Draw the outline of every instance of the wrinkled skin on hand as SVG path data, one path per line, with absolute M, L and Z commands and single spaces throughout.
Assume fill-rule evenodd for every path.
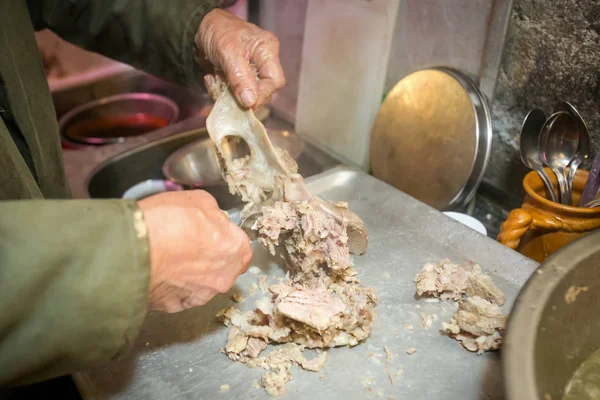
M 171 312 L 178 312 L 188 308 L 205 304 L 218 293 L 226 293 L 233 285 L 237 277 L 248 269 L 252 255 L 249 239 L 243 231 L 228 219 L 224 212 L 220 210 L 214 198 L 205 191 L 191 191 L 162 193 L 137 202 L 144 215 L 148 231 L 150 245 L 151 269 L 149 309 Z
M 227 81 L 231 86 L 238 101 L 247 108 L 254 109 L 259 106 L 270 102 L 271 96 L 285 85 L 285 77 L 279 59 L 279 41 L 273 34 L 245 21 L 222 9 L 214 9 L 203 18 L 196 36 L 196 46 L 199 60 L 206 58 L 215 68 L 217 72 L 223 72 Z M 207 78 L 207 86 L 213 78 L 210 74 Z M 257 73 L 253 69 L 252 65 L 256 67 Z

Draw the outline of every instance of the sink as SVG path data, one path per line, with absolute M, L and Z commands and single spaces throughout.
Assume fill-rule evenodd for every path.
M 108 159 L 96 167 L 89 175 L 85 183 L 85 187 L 90 198 L 120 198 L 132 186 L 149 179 L 161 180 L 165 179 L 162 170 L 162 166 L 165 160 L 176 150 L 195 140 L 208 137 L 207 129 L 203 127 L 175 134 L 143 145 L 116 155 Z M 309 177 L 340 165 L 339 161 L 308 142 L 302 141 L 303 149 L 297 159 L 299 171 L 304 177 Z M 221 209 L 229 210 L 238 208 L 243 204 L 239 198 L 230 194 L 227 186 L 224 182 L 219 186 L 202 188 L 214 196 Z M 267 122 L 267 127 L 281 128 L 275 121 Z
M 52 96 L 58 118 L 74 108 L 98 99 L 125 93 L 141 92 L 164 96 L 177 104 L 179 110 L 179 121 L 184 120 L 198 114 L 203 107 L 212 103 L 207 93 L 202 91 L 194 92 L 176 84 L 165 81 L 137 70 L 130 70 L 99 79 L 90 83 L 70 87 L 52 92 Z
M 138 183 L 150 179 L 161 180 L 165 178 L 162 172 L 162 165 L 169 155 L 181 147 L 195 140 L 209 136 L 205 127 L 167 137 L 136 148 L 113 157 L 98 166 L 90 175 L 87 181 L 87 188 L 90 198 L 121 198 L 125 191 Z M 227 185 L 223 183 L 223 185 L 207 188 L 203 188 L 215 197 L 221 209 L 230 209 L 238 207 L 241 203 L 239 199 L 229 193 Z

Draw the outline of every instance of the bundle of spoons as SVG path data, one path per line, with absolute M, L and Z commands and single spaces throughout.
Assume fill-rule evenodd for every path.
M 588 158 L 590 149 L 590 141 L 587 125 L 575 107 L 570 103 L 563 101 L 555 106 L 552 114 L 547 118 L 542 110 L 534 109 L 527 114 L 522 126 L 520 147 L 521 159 L 527 167 L 536 171 L 544 183 L 550 199 L 555 202 L 559 202 L 566 205 L 573 206 L 573 182 L 578 168 Z M 555 190 L 551 180 L 544 169 L 544 166 L 549 168 L 555 174 L 559 190 Z M 586 200 L 582 194 L 579 204 L 580 207 L 587 206 L 591 198 Z M 587 190 L 592 193 L 591 197 L 595 197 L 598 191 L 597 186 L 595 192 L 593 188 Z M 600 170 L 600 159 L 597 164 Z

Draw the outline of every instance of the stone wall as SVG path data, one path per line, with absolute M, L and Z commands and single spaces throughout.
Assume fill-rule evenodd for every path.
M 488 182 L 510 193 L 522 196 L 521 179 L 528 171 L 521 165 L 518 149 L 518 139 L 523 118 L 530 109 L 537 107 L 543 109 L 548 116 L 555 101 L 566 100 L 575 105 L 586 120 L 592 137 L 592 159 L 600 144 L 600 36 L 600 2 L 593 0 L 515 0 L 493 106 L 494 146 L 489 168 L 486 178 Z

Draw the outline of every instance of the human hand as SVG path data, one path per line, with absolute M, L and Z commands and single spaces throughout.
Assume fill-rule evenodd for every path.
M 249 239 L 241 229 L 229 220 L 223 211 L 219 209 L 214 198 L 204 190 L 162 193 L 139 201 L 138 204 L 143 213 L 148 230 L 150 247 L 151 269 L 149 309 L 171 312 L 178 312 L 188 308 L 205 304 L 217 293 L 226 293 L 233 285 L 237 277 L 248 269 L 252 256 L 252 252 Z
M 226 79 L 232 88 L 238 101 L 243 106 L 254 109 L 261 105 L 269 103 L 273 94 L 285 85 L 285 77 L 279 59 L 279 40 L 273 34 L 245 21 L 222 9 L 214 9 L 203 18 L 196 36 L 195 43 L 199 58 L 205 58 L 212 63 L 215 68 L 223 71 Z M 208 87 L 214 78 L 209 74 L 206 78 Z M 257 78 L 251 64 L 257 68 L 258 74 Z

